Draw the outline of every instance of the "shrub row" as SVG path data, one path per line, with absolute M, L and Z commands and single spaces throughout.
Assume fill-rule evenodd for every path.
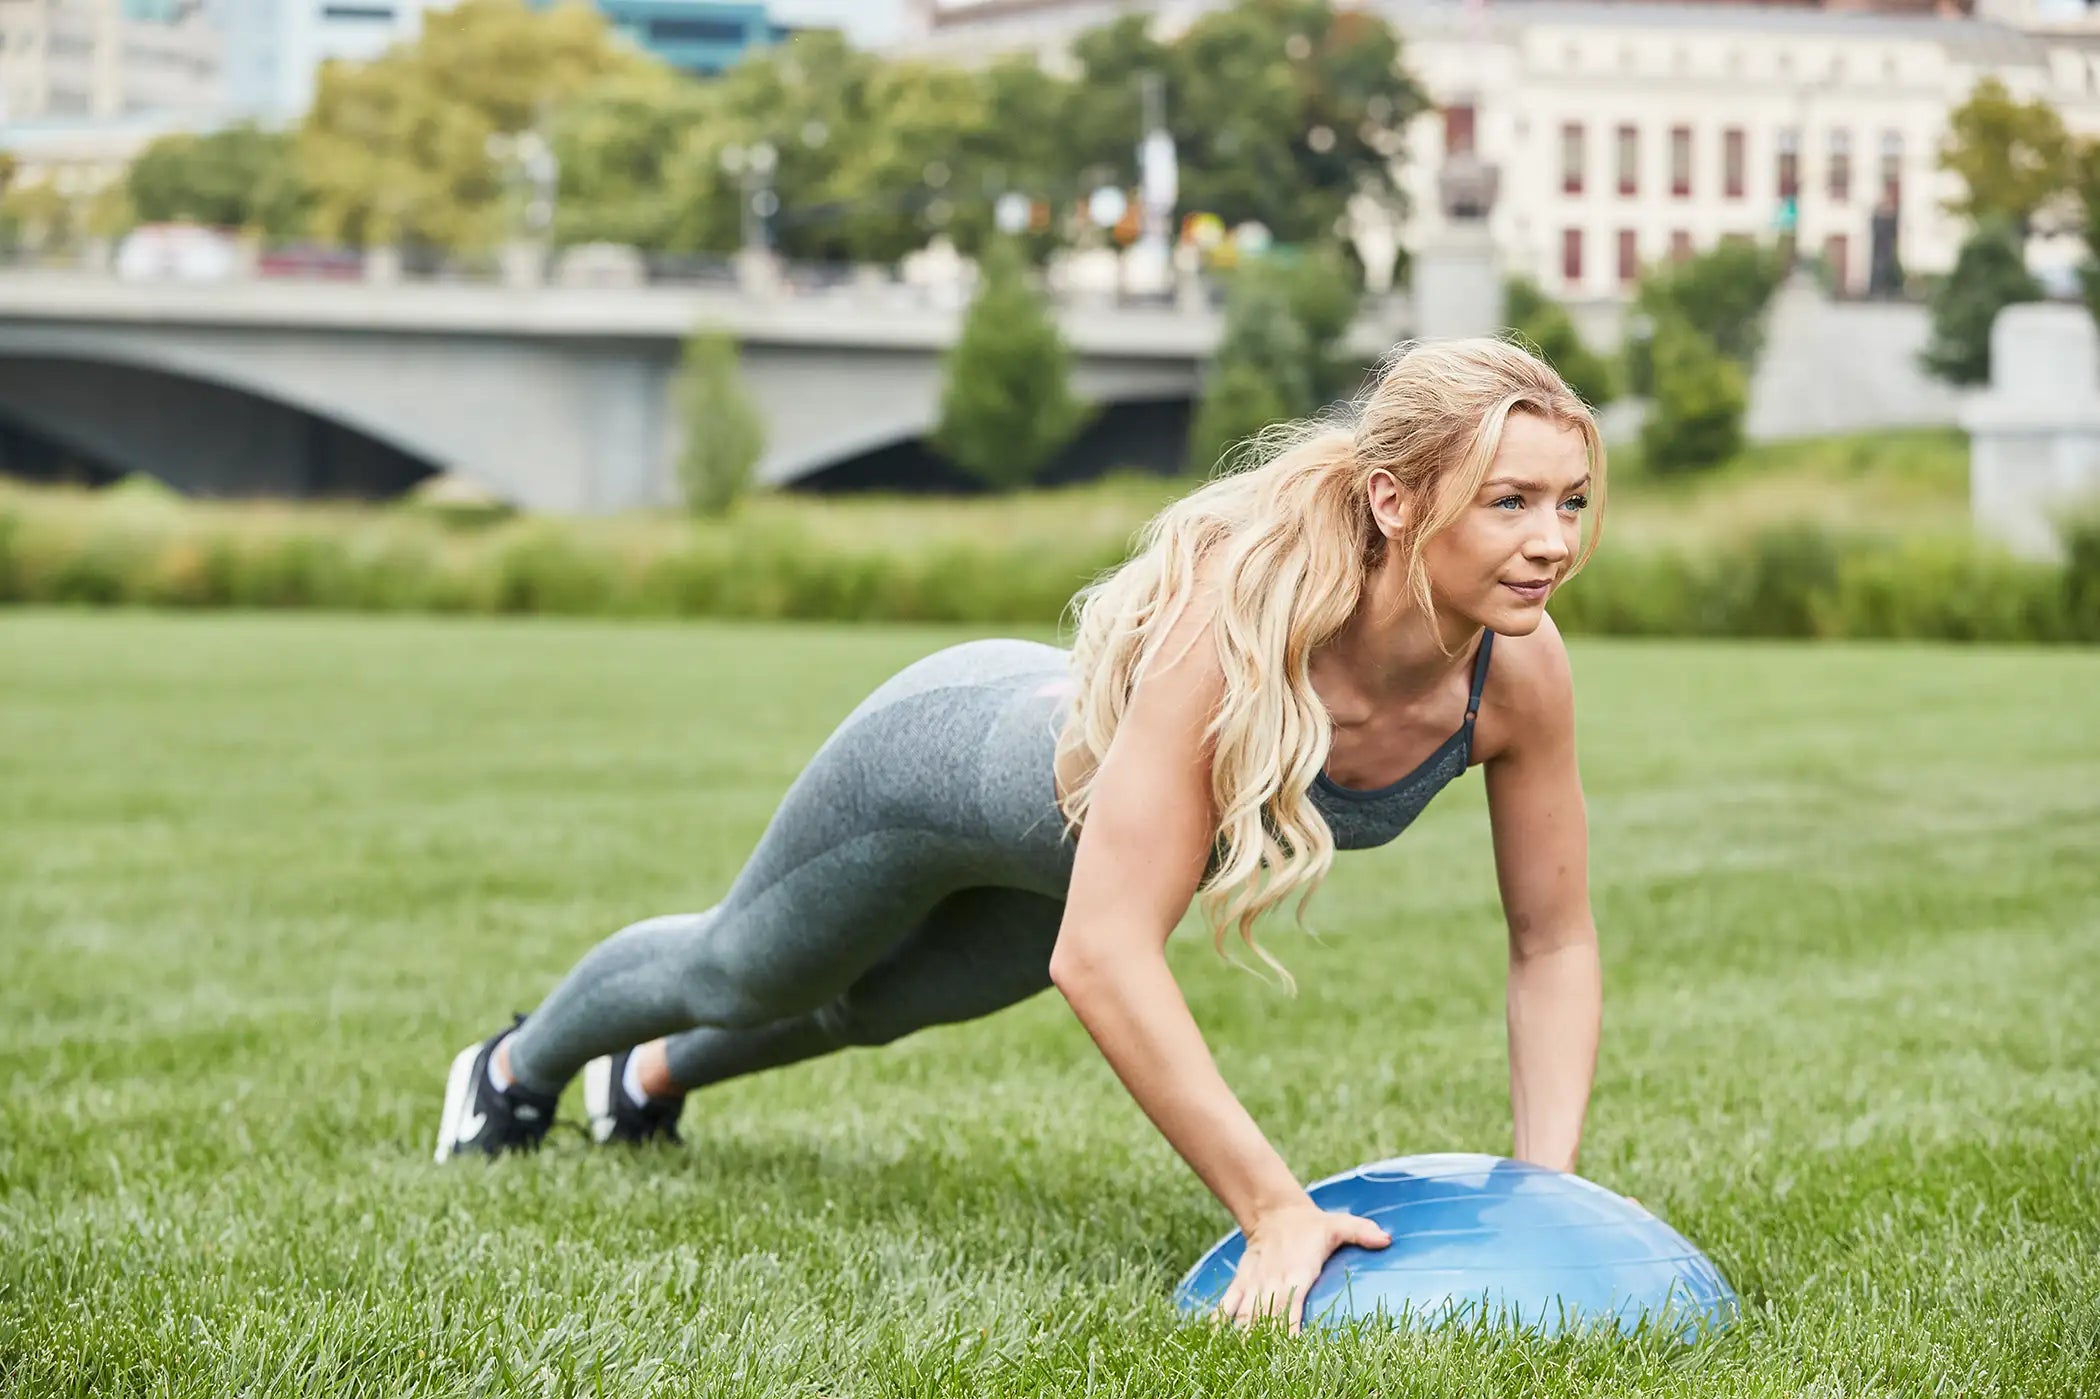
M 1076 588 L 1120 560 L 1129 540 L 1120 528 L 1070 536 L 1054 547 L 925 540 L 842 548 L 780 519 L 698 527 L 675 519 L 614 526 L 519 519 L 466 528 L 410 511 L 237 511 L 89 503 L 26 491 L 0 495 L 0 602 L 179 607 L 305 608 L 1043 625 L 1055 622 Z M 2074 531 L 2066 565 L 2020 561 L 1962 538 L 1875 539 L 1793 524 L 1757 532 L 1733 547 L 1692 555 L 1605 547 L 1552 606 L 1568 631 L 1628 635 L 1926 638 L 1971 641 L 2100 641 L 2100 524 Z

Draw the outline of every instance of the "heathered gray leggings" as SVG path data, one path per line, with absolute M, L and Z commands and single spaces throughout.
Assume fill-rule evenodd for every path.
M 688 1089 L 854 1045 L 880 1044 L 929 1025 L 971 1020 L 1044 990 L 1075 851 L 1055 804 L 1052 767 L 1069 655 L 1036 642 L 992 638 L 954 646 L 915 662 L 883 684 L 848 716 L 797 777 L 722 903 L 701 912 L 652 918 L 620 930 L 586 955 L 510 1042 L 513 1072 L 529 1088 L 556 1090 L 591 1058 L 668 1035 L 671 1076 Z

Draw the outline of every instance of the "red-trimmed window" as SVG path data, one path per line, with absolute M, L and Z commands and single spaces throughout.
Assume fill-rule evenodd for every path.
M 1669 242 L 1669 255 L 1672 261 L 1680 262 L 1689 259 L 1693 256 L 1693 244 L 1689 231 L 1680 229 L 1671 231 Z
M 1639 135 L 1638 128 L 1631 124 L 1620 124 L 1616 132 L 1616 168 L 1618 194 L 1624 198 L 1638 195 Z
M 1563 194 L 1580 196 L 1584 189 L 1584 128 L 1581 122 L 1568 122 L 1561 126 L 1561 169 Z
M 1723 131 L 1723 172 L 1724 197 L 1731 199 L 1742 199 L 1745 195 L 1746 140 L 1743 128 L 1731 127 Z
M 1475 131 L 1476 109 L 1471 102 L 1453 104 L 1443 108 L 1445 152 L 1450 155 L 1472 152 L 1475 148 Z
M 1583 275 L 1583 239 L 1582 230 L 1578 228 L 1567 228 L 1563 230 L 1562 247 L 1562 274 L 1564 282 L 1570 286 L 1580 285 Z
M 1841 205 L 1849 201 L 1851 186 L 1851 153 L 1850 132 L 1843 130 L 1832 130 L 1829 134 L 1828 161 L 1828 192 L 1831 202 Z
M 1670 139 L 1670 167 L 1671 193 L 1674 198 L 1690 198 L 1692 185 L 1693 145 L 1692 129 L 1688 126 L 1680 125 L 1672 127 Z
M 1639 266 L 1637 230 L 1622 229 L 1617 232 L 1617 277 L 1622 286 L 1633 284 L 1638 278 Z

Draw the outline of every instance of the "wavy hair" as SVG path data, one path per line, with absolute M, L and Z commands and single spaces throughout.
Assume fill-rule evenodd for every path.
M 1056 753 L 1083 755 L 1082 774 L 1060 801 L 1068 829 L 1077 832 L 1089 808 L 1095 779 L 1139 678 L 1155 659 L 1191 596 L 1199 567 L 1218 560 L 1217 597 L 1211 627 L 1225 688 L 1204 735 L 1212 748 L 1211 795 L 1219 829 L 1198 898 L 1221 956 L 1230 930 L 1289 986 L 1289 972 L 1254 939 L 1255 920 L 1296 895 L 1296 920 L 1333 863 L 1333 836 L 1306 795 L 1330 753 L 1332 722 L 1309 680 L 1309 658 L 1349 622 L 1388 546 L 1370 511 L 1366 486 L 1372 471 L 1388 470 L 1416 507 L 1397 541 L 1410 594 L 1426 614 L 1433 609 L 1424 546 L 1459 517 L 1487 475 L 1509 414 L 1520 410 L 1581 431 L 1588 446 L 1596 518 L 1568 576 L 1588 561 L 1600 530 L 1606 454 L 1593 413 L 1550 366 L 1516 343 L 1499 337 L 1403 342 L 1386 357 L 1366 390 L 1337 413 L 1269 429 L 1234 452 L 1208 482 L 1164 508 L 1144 527 L 1132 558 L 1080 591 L 1071 604 L 1073 693 Z

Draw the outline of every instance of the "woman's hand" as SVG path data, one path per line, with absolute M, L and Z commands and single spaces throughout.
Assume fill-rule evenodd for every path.
M 1246 1231 L 1246 1249 L 1234 1277 L 1219 1305 L 1219 1314 L 1244 1327 L 1262 1316 L 1287 1315 L 1289 1334 L 1300 1334 L 1305 1297 L 1331 1254 L 1345 1243 L 1369 1249 L 1382 1249 L 1391 1242 L 1389 1233 L 1366 1218 L 1320 1209 L 1309 1200 L 1281 1208 L 1261 1217 Z

